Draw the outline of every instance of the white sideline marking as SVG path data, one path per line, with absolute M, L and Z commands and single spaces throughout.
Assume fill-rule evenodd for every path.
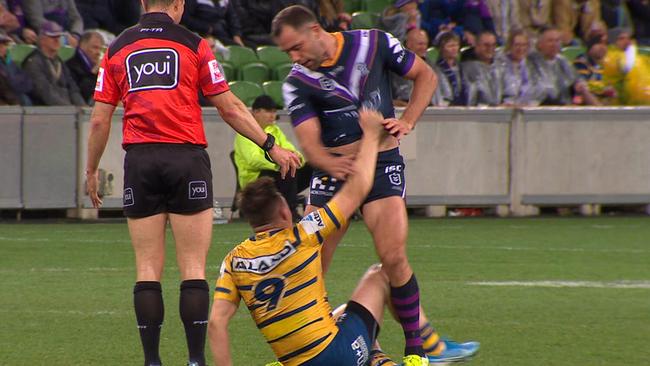
M 455 245 L 442 245 L 420 244 L 413 244 L 409 243 L 408 247 L 435 249 L 469 250 L 486 250 L 509 251 L 526 251 L 549 252 L 574 252 L 597 253 L 617 253 L 638 254 L 650 252 L 649 250 L 639 249 L 598 249 L 576 248 L 550 248 L 546 247 L 542 248 L 520 247 L 500 246 L 477 246 Z M 363 248 L 371 246 L 371 244 L 366 245 L 342 243 L 338 247 Z
M 129 315 L 133 313 L 129 311 L 111 311 L 105 310 L 91 311 L 69 310 L 12 310 L 0 309 L 0 313 L 32 314 L 40 314 L 63 315 L 71 315 L 94 316 L 106 316 L 125 315 Z
M 535 287 L 558 288 L 597 288 L 620 289 L 650 289 L 650 281 L 617 281 L 611 282 L 589 281 L 482 281 L 478 282 L 468 282 L 469 285 L 482 286 L 518 287 Z

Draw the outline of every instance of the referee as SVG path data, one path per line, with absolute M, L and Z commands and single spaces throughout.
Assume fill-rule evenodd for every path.
M 176 256 L 181 278 L 179 307 L 187 338 L 190 366 L 205 366 L 204 350 L 209 306 L 209 287 L 205 279 L 205 264 L 212 234 L 212 176 L 198 98 L 199 91 L 216 107 L 224 120 L 238 132 L 261 146 L 279 166 L 283 177 L 288 173 L 293 175 L 300 162 L 296 154 L 275 146 L 273 137 L 264 133 L 242 102 L 231 92 L 206 41 L 178 25 L 183 13 L 184 0 L 142 0 L 145 13 L 137 25 L 124 31 L 109 47 L 98 72 L 88 145 L 88 159 L 86 167 L 87 190 L 94 207 L 100 207 L 102 202 L 98 195 L 98 166 L 109 136 L 111 116 L 119 102 L 124 104 L 123 133 L 123 147 L 125 151 L 123 205 L 135 254 L 137 278 L 134 288 L 134 307 L 143 348 L 146 366 L 161 365 L 159 353 L 160 330 L 163 324 L 164 308 L 160 282 L 164 265 L 166 221 L 170 221 L 176 247 Z

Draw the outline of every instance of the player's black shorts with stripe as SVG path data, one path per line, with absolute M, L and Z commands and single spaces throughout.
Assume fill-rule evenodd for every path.
M 123 205 L 125 217 L 145 217 L 164 212 L 175 213 L 189 213 L 201 211 L 213 206 L 212 176 L 209 156 L 203 147 L 189 144 L 134 144 L 126 146 L 126 153 L 124 163 L 124 186 Z
M 393 196 L 399 196 L 404 198 L 405 194 L 405 174 L 404 176 L 405 165 L 402 157 L 399 152 L 399 147 L 394 149 L 383 151 L 378 154 L 374 183 L 369 194 L 365 199 L 364 204 L 375 200 Z M 342 186 L 344 182 L 334 179 L 325 172 L 319 169 L 315 169 L 311 180 L 308 204 L 318 207 L 323 207 L 334 195 Z

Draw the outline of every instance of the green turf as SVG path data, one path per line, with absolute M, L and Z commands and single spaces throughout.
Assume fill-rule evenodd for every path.
M 540 219 L 475 219 L 411 220 L 409 254 L 420 283 L 425 307 L 441 333 L 459 340 L 474 339 L 482 342 L 481 353 L 468 365 L 614 365 L 650 365 L 650 289 L 507 287 L 488 287 L 469 284 L 478 281 L 639 281 L 647 285 L 650 281 L 650 218 L 545 218 Z M 0 365 L 142 365 L 139 341 L 132 311 L 133 257 L 125 224 L 54 224 L 2 224 L 0 231 Z M 355 223 L 337 252 L 327 282 L 333 304 L 345 301 L 367 266 L 376 261 L 370 240 L 363 224 Z M 178 274 L 174 259 L 174 249 L 170 244 L 163 284 L 166 309 L 166 319 L 161 340 L 161 354 L 166 365 L 183 365 L 185 358 L 184 336 L 178 314 Z M 272 360 L 272 354 L 246 313 L 240 310 L 230 328 L 236 365 L 261 365 Z M 224 254 L 248 233 L 246 226 L 241 223 L 215 226 L 214 244 L 210 253 L 208 276 L 214 280 Z M 402 336 L 396 324 L 390 320 L 383 328 L 379 339 L 391 354 L 400 353 Z

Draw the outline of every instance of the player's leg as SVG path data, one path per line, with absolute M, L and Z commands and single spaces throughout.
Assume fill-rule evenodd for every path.
M 159 346 L 161 328 L 164 318 L 164 307 L 160 280 L 162 275 L 165 255 L 165 227 L 167 219 L 167 214 L 156 214 L 156 215 L 140 218 L 131 218 L 127 220 L 132 243 L 135 253 L 137 277 L 133 292 L 135 313 L 145 358 L 145 366 L 160 365 Z
M 205 278 L 205 269 L 207 256 L 211 241 L 212 231 L 212 209 L 206 209 L 197 213 L 189 214 L 170 214 L 170 220 L 176 245 L 177 261 L 181 277 L 179 308 L 180 315 L 184 325 L 188 345 L 190 365 L 205 366 L 205 357 L 204 353 L 209 309 L 209 286 Z

